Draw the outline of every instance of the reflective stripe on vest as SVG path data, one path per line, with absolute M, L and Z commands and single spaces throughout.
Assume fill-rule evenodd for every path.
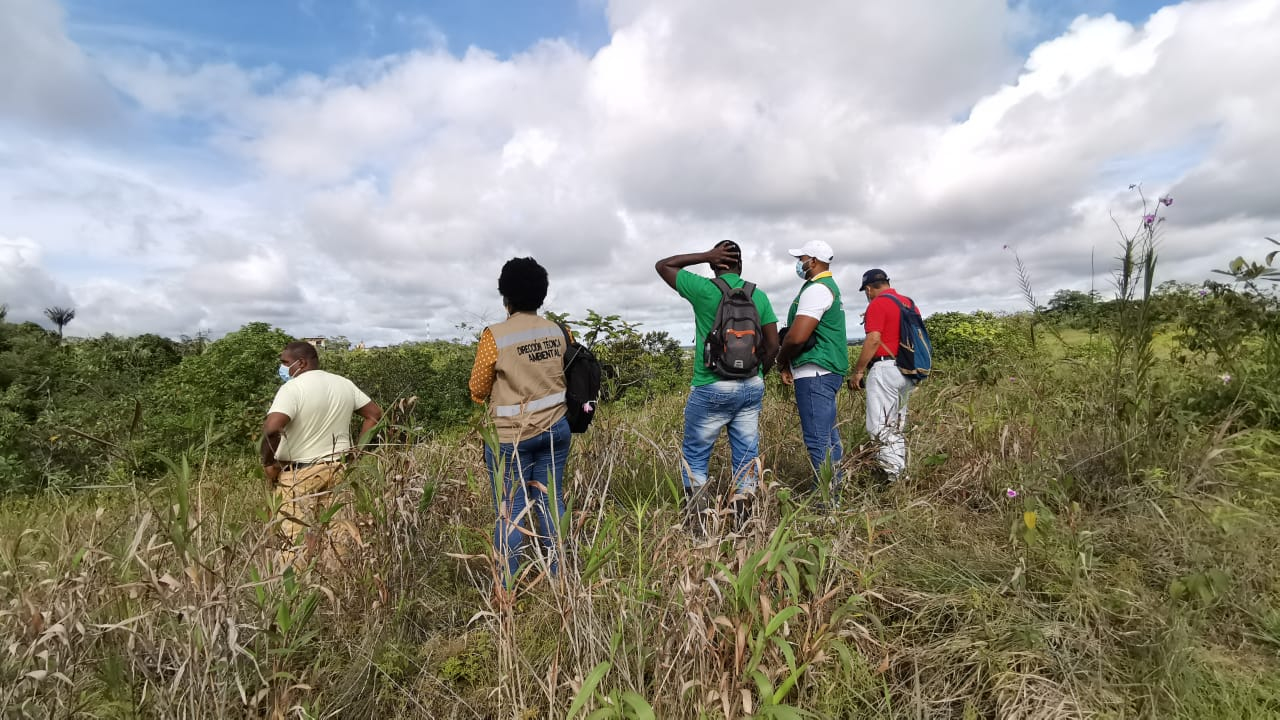
M 497 348 L 504 348 L 521 343 L 542 338 L 555 338 L 562 337 L 558 327 L 547 328 L 545 327 L 537 327 L 528 330 L 512 333 L 498 337 L 495 342 Z
M 494 416 L 499 417 L 515 417 L 527 412 L 534 412 L 552 407 L 565 401 L 566 394 L 562 391 L 518 405 L 500 405 L 493 408 Z

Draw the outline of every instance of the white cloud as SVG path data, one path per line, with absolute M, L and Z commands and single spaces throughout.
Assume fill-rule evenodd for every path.
M 1265 80 L 1267 67 L 1280 65 L 1280 47 L 1266 39 L 1280 29 L 1280 4 L 1272 0 L 1246 0 L 1165 7 L 1141 29 L 1108 17 L 1077 19 L 1065 34 L 1034 49 L 1018 81 L 978 101 L 966 122 L 944 128 L 935 140 L 903 158 L 909 169 L 876 210 L 876 222 L 909 230 L 946 218 L 969 231 L 1013 229 L 1042 211 L 1060 217 L 1073 200 L 1093 191 L 1093 183 L 1103 165 L 1116 156 L 1143 154 L 1184 143 L 1209 131 L 1217 142 L 1206 162 L 1232 145 L 1238 134 L 1256 126 L 1249 114 L 1280 111 L 1280 89 Z M 1270 153 L 1266 142 L 1256 133 L 1248 145 Z
M 145 47 L 86 54 L 63 37 L 50 0 L 22 0 L 21 11 L 37 15 L 80 78 L 104 78 L 131 100 L 141 122 L 188 121 L 208 134 L 135 156 L 97 141 L 49 143 L 36 129 L 0 137 L 0 160 L 14 170 L 0 180 L 0 234 L 35 238 L 43 263 L 82 307 L 83 330 L 188 332 L 264 319 L 298 333 L 333 333 L 376 342 L 456 334 L 456 324 L 497 319 L 496 275 L 508 256 L 532 254 L 548 266 L 553 284 L 548 306 L 580 315 L 589 307 L 688 335 L 688 309 L 651 271 L 655 259 L 734 237 L 747 249 L 747 270 L 784 310 L 796 285 L 785 249 L 813 236 L 831 242 L 846 286 L 866 267 L 881 266 L 928 310 L 1020 306 L 1009 244 L 1028 262 L 1042 295 L 1064 286 L 1104 286 L 1116 236 L 1110 212 L 1130 223 L 1138 211 L 1126 184 L 1146 179 L 1150 192 L 1175 194 L 1161 249 L 1169 276 L 1201 277 L 1276 228 L 1280 204 L 1270 186 L 1280 147 L 1271 119 L 1280 115 L 1280 86 L 1270 81 L 1270 67 L 1280 67 L 1280 0 L 1220 0 L 1167 6 L 1143 24 L 1085 15 L 1020 59 L 1010 52 L 1037 19 L 1000 1 L 817 4 L 803 11 L 764 0 L 610 2 L 611 42 L 592 56 L 551 38 L 505 60 L 478 48 L 452 56 L 434 28 L 422 50 L 350 63 L 323 74 L 205 62 Z M 0 119 L 31 115 L 0 104 Z
M 76 321 L 78 327 L 68 333 L 89 336 L 107 332 L 122 334 L 154 333 L 172 337 L 191 335 L 215 329 L 220 332 L 227 332 L 235 327 L 211 325 L 208 314 L 203 306 L 188 300 L 181 287 L 154 281 L 139 283 L 128 283 L 107 279 L 95 279 L 78 286 L 75 293 Z
M 276 68 L 244 69 L 229 62 L 195 64 L 180 57 L 167 57 L 155 52 L 121 52 L 101 59 L 102 73 L 118 91 L 132 98 L 145 112 L 165 116 L 218 117 L 234 114 L 239 106 L 256 100 L 257 90 L 270 84 L 280 73 Z
M 353 64 L 326 78 L 306 74 L 285 85 L 277 93 L 241 110 L 234 131 L 242 149 L 269 171 L 309 183 L 336 181 L 370 169 L 391 173 L 403 166 L 405 149 L 427 148 L 437 152 L 490 154 L 507 142 L 519 129 L 545 124 L 572 131 L 580 106 L 576 99 L 588 60 L 561 42 L 546 42 L 507 62 L 473 48 L 460 59 L 437 49 Z
M 6 0 L 0 19 L 0 126 L 8 122 L 26 126 L 61 128 L 91 128 L 110 124 L 114 117 L 114 108 L 109 88 L 100 78 L 81 49 L 68 39 L 63 30 L 63 14 L 59 6 L 46 0 Z
M 0 303 L 7 308 L 7 319 L 11 322 L 32 321 L 48 325 L 44 317 L 44 309 L 51 307 L 73 307 L 70 294 L 43 268 L 40 248 L 28 238 L 7 238 L 0 234 Z

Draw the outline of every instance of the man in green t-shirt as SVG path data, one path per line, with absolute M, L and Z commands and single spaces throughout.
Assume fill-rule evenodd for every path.
M 733 288 L 743 287 L 741 250 L 736 242 L 725 240 L 706 252 L 672 256 L 656 262 L 655 268 L 661 278 L 693 307 L 695 318 L 694 374 L 684 413 L 685 422 L 682 449 L 682 474 L 686 495 L 686 510 L 699 528 L 702 514 L 713 506 L 707 485 L 710 454 L 722 428 L 727 428 L 737 493 L 734 500 L 739 519 L 743 518 L 759 479 L 758 426 L 764 391 L 763 376 L 772 365 L 778 345 L 776 316 L 766 294 L 757 288 L 752 295 L 763 334 L 760 369 L 756 376 L 744 379 L 726 379 L 718 376 L 703 358 L 706 338 L 714 323 L 723 294 L 711 280 L 683 268 L 707 262 L 717 277 Z
M 843 451 L 837 424 L 836 403 L 837 394 L 849 369 L 845 315 L 840 291 L 830 270 L 834 250 L 822 240 L 813 240 L 789 252 L 796 259 L 796 273 L 804 282 L 790 308 L 787 327 L 778 356 L 778 366 L 784 383 L 794 386 L 796 401 L 802 432 L 817 482 L 829 467 L 831 485 L 829 489 L 834 496 L 839 489 L 840 467 Z

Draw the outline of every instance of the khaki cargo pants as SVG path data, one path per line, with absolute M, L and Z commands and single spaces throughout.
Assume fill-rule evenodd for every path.
M 281 555 L 285 564 L 307 564 L 314 558 L 319 566 L 332 569 L 339 568 L 357 552 L 362 543 L 358 528 L 350 519 L 349 499 L 335 490 L 341 479 L 344 465 L 340 462 L 330 462 L 283 470 L 278 478 L 275 491 L 280 501 L 278 530 L 289 546 Z M 326 522 L 325 517 L 335 501 L 344 503 Z

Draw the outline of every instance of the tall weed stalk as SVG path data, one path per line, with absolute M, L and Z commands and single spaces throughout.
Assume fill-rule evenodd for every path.
M 1110 376 L 1111 416 L 1107 424 L 1114 450 L 1121 453 L 1126 476 L 1131 477 L 1143 459 L 1149 457 L 1152 447 L 1148 433 L 1155 420 L 1155 406 L 1152 402 L 1153 375 L 1156 359 L 1154 348 L 1157 320 L 1153 299 L 1159 230 L 1164 220 L 1160 209 L 1167 206 L 1166 198 L 1160 198 L 1152 208 L 1140 186 L 1133 185 L 1142 202 L 1142 216 L 1136 229 L 1127 231 L 1113 215 L 1113 222 L 1121 236 L 1119 262 L 1114 281 L 1116 292 L 1116 316 L 1111 328 L 1112 365 Z

